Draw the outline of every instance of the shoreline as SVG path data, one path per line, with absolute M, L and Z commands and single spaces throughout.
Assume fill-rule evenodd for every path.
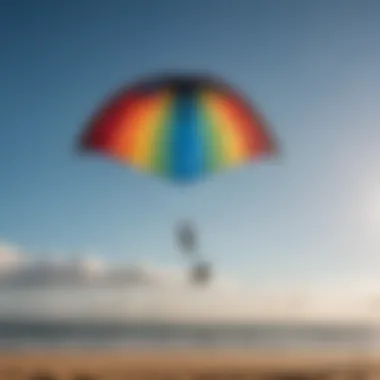
M 188 349 L 171 349 L 159 350 L 145 349 L 137 351 L 120 349 L 111 351 L 102 349 L 75 350 L 71 349 L 57 352 L 46 350 L 26 350 L 22 352 L 0 352 L 0 379 L 6 379 L 8 374 L 18 373 L 21 377 L 27 379 L 33 374 L 50 374 L 56 378 L 73 376 L 79 373 L 98 378 L 115 378 L 112 376 L 130 376 L 134 379 L 144 378 L 149 375 L 152 379 L 158 376 L 174 376 L 173 379 L 185 376 L 212 376 L 216 377 L 229 374 L 252 376 L 284 376 L 290 374 L 305 377 L 331 376 L 338 373 L 349 376 L 355 373 L 380 375 L 380 355 L 371 355 L 364 353 L 310 351 L 306 353 L 284 352 L 274 352 L 270 353 L 256 350 L 242 350 L 226 349 L 216 350 Z

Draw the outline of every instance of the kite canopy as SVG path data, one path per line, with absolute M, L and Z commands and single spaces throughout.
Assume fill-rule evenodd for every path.
M 98 152 L 139 170 L 177 181 L 187 181 L 199 179 L 205 175 L 255 160 L 264 155 L 275 153 L 274 143 L 263 121 L 254 109 L 249 106 L 242 97 L 225 84 L 212 78 L 186 75 L 171 76 L 169 75 L 143 80 L 119 92 L 94 116 L 79 143 L 82 149 Z

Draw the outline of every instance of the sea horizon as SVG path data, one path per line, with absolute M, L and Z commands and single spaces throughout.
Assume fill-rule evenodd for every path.
M 127 348 L 166 348 L 170 347 L 205 348 L 229 348 L 262 349 L 266 350 L 277 349 L 291 350 L 326 349 L 351 350 L 363 349 L 377 351 L 380 347 L 380 339 L 378 335 L 378 328 L 369 324 L 353 324 L 349 325 L 329 324 L 298 324 L 263 322 L 217 324 L 213 323 L 180 323 L 136 321 L 125 321 L 121 324 L 108 321 L 93 321 L 89 323 L 82 321 L 48 321 L 26 320 L 0 320 L 0 349 L 47 348 L 79 348 L 83 347 L 102 348 L 122 347 Z

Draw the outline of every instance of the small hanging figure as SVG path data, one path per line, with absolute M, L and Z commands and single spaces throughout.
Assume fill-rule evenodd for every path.
M 193 225 L 190 221 L 184 221 L 177 227 L 176 232 L 176 236 L 177 242 L 183 254 L 188 256 L 192 260 L 192 265 L 190 269 L 190 278 L 192 282 L 198 285 L 204 285 L 210 281 L 211 277 L 211 265 L 203 260 L 199 252 L 199 248 L 197 236 L 195 229 Z
M 210 264 L 201 261 L 197 263 L 193 266 L 191 275 L 192 279 L 193 282 L 198 285 L 203 285 L 207 284 L 210 280 L 212 276 L 212 269 Z
M 197 240 L 196 233 L 194 229 L 194 228 L 189 221 L 185 221 L 178 227 L 177 234 L 177 239 L 180 247 L 182 251 L 192 256 L 196 254 L 197 248 Z

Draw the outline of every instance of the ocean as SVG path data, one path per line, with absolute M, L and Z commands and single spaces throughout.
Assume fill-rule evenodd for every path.
M 175 347 L 192 348 L 245 348 L 263 350 L 304 350 L 315 349 L 368 351 L 374 352 L 380 348 L 380 336 L 377 329 L 368 326 L 312 325 L 269 324 L 221 325 L 205 325 L 144 324 L 101 324 L 72 322 L 72 323 L 57 322 L 53 323 L 41 322 L 31 322 L 1 321 L 0 326 L 0 348 L 4 350 L 30 348 L 78 348 L 82 347 L 105 348 L 123 347 L 128 348 L 171 348 Z

